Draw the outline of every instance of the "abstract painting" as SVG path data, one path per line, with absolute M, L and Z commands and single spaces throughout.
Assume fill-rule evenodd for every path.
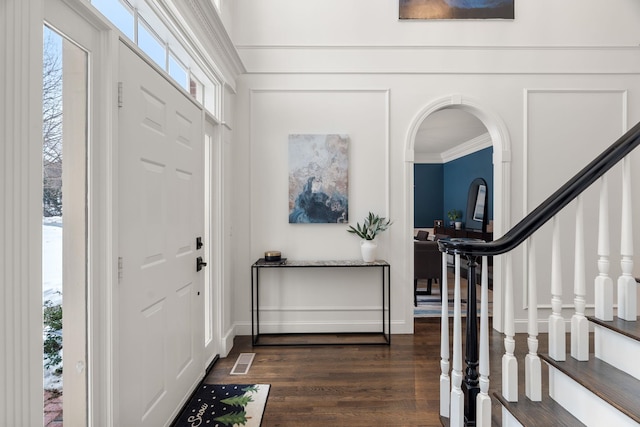
M 332 134 L 291 134 L 289 138 L 289 223 L 348 223 L 348 151 L 349 139 L 348 135 Z
M 514 0 L 399 0 L 399 15 L 400 19 L 514 19 Z

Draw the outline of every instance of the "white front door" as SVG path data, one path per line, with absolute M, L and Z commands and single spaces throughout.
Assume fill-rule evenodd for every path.
M 118 418 L 115 425 L 157 427 L 169 424 L 204 373 L 203 365 L 204 319 L 203 278 L 205 271 L 196 272 L 196 258 L 204 256 L 203 248 L 196 247 L 196 238 L 203 236 L 204 218 L 202 110 L 186 94 L 179 90 L 123 42 L 119 46 L 119 80 L 122 86 L 118 122 L 118 213 L 119 244 L 118 327 Z

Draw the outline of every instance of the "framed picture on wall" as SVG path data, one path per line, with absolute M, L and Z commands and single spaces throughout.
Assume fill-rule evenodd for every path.
M 349 136 L 337 134 L 291 134 L 289 138 L 289 223 L 348 223 L 348 154 Z
M 514 19 L 514 0 L 399 0 L 399 19 Z

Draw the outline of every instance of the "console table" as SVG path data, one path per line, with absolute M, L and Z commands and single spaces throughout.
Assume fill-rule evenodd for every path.
M 354 344 L 383 344 L 390 345 L 391 340 L 390 327 L 390 264 L 383 260 L 377 260 L 373 262 L 366 262 L 359 260 L 308 261 L 296 261 L 288 260 L 268 262 L 261 258 L 251 266 L 251 295 L 252 341 L 253 346 L 264 345 L 328 345 L 333 344 L 337 345 Z M 351 341 L 331 342 L 309 342 L 297 343 L 288 341 L 278 342 L 260 343 L 260 337 L 269 335 L 271 336 L 312 335 L 303 333 L 288 333 L 266 334 L 260 332 L 260 270 L 265 269 L 275 269 L 304 268 L 380 268 L 381 277 L 382 307 L 381 305 L 382 325 L 380 332 L 337 332 L 332 334 L 353 335 L 371 335 L 384 338 L 383 340 L 358 342 Z M 314 335 L 330 333 L 312 333 Z

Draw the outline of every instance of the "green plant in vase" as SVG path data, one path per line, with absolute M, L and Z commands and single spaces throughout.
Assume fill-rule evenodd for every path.
M 448 217 L 450 221 L 450 225 L 453 226 L 456 221 L 456 220 L 461 219 L 461 215 L 462 215 L 461 211 L 454 209 L 448 211 L 447 216 Z
M 371 212 L 368 215 L 365 219 L 362 226 L 357 222 L 356 227 L 350 226 L 347 231 L 356 235 L 365 240 L 373 240 L 380 233 L 388 229 L 392 225 L 392 221 L 383 217 L 376 215 Z
M 392 224 L 391 220 L 369 212 L 362 225 L 362 227 L 358 222 L 355 227 L 349 226 L 347 230 L 348 232 L 356 235 L 362 239 L 361 244 L 362 257 L 365 262 L 373 262 L 375 259 L 375 253 L 377 246 L 374 240 L 378 234 L 388 229 Z

